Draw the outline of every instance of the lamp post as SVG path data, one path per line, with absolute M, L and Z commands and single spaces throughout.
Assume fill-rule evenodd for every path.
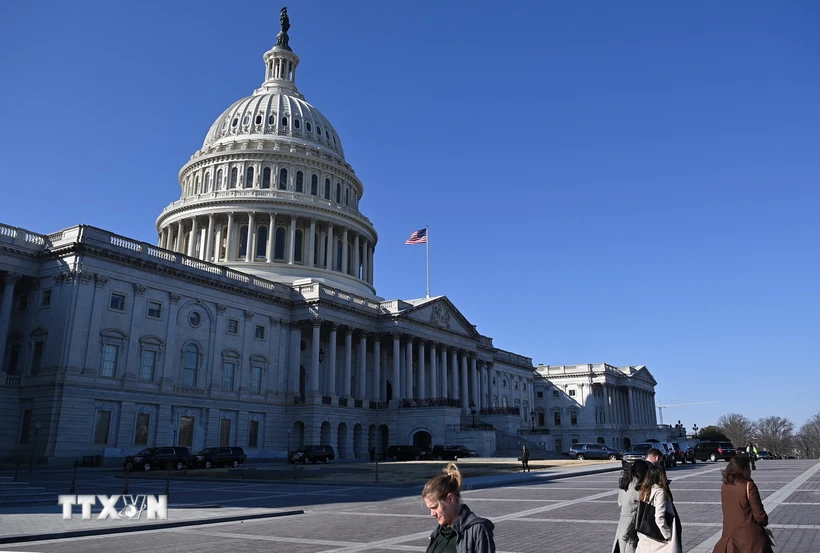
M 693 432 L 693 439 L 697 439 L 698 427 L 696 424 L 693 424 L 693 428 L 692 426 Z
M 476 404 L 472 401 L 469 406 L 472 417 L 472 428 L 476 428 L 475 420 L 476 410 Z
M 34 460 L 36 455 L 36 451 L 39 431 L 42 425 L 39 420 L 35 422 L 34 427 L 35 432 L 33 445 L 30 462 L 29 472 L 31 472 L 33 468 Z
M 531 410 L 530 415 L 532 425 L 531 428 L 531 432 L 534 433 L 535 431 L 535 419 L 536 415 L 534 411 L 535 410 Z

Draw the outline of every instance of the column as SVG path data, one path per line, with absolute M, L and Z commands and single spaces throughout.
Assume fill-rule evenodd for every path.
M 273 260 L 274 246 L 276 230 L 275 223 L 276 213 L 270 213 L 269 218 L 268 240 L 266 250 L 266 262 L 270 264 Z
M 353 259 L 353 275 L 359 278 L 360 272 L 360 250 L 359 252 L 360 244 L 360 237 L 358 233 L 354 233 Z
M 246 251 L 245 262 L 251 262 L 255 260 L 256 241 L 255 222 L 255 214 L 251 211 L 248 215 L 249 218 L 248 223 L 248 227 L 246 243 Z
M 183 225 L 182 221 L 177 222 L 177 230 L 175 240 L 174 251 L 178 253 L 182 253 L 181 251 L 182 247 Z
M 627 389 L 628 398 L 627 396 L 627 424 L 631 425 L 635 424 L 635 416 L 634 401 L 633 390 L 630 385 Z
M 408 336 L 405 346 L 405 394 L 407 398 L 413 398 L 418 397 L 416 393 L 414 393 L 413 386 L 413 338 Z
M 353 328 L 347 327 L 345 334 L 344 367 L 342 389 L 342 393 L 344 397 L 351 398 L 352 357 L 352 342 Z
M 206 238 L 204 248 L 204 252 L 201 252 L 200 259 L 211 262 L 213 258 L 212 255 L 213 240 L 214 226 L 214 215 L 209 213 L 208 218 L 208 222 Z
M 458 353 L 456 349 L 452 348 L 450 351 L 450 371 L 451 381 L 450 385 L 453 398 L 463 400 L 459 392 L 459 376 Z
M 462 381 L 461 386 L 461 405 L 463 414 L 470 414 L 469 402 L 470 404 L 469 389 L 468 362 L 466 352 L 460 353 L 461 363 L 461 377 Z
M 421 339 L 418 348 L 417 385 L 417 394 L 419 399 L 427 399 L 426 386 L 426 377 L 425 373 L 426 369 L 425 364 L 425 343 Z
M 476 409 L 480 409 L 479 382 L 476 357 L 472 354 L 470 357 L 470 372 L 472 387 L 472 396 L 471 401 L 476 405 Z
M 317 394 L 319 391 L 319 366 L 320 346 L 321 320 L 317 319 L 314 319 L 312 332 L 311 355 L 309 379 L 307 389 L 310 394 Z
M 434 398 L 440 398 L 438 388 L 439 378 L 436 364 L 437 358 L 437 349 L 435 343 L 431 343 L 429 355 L 430 369 L 429 397 Z
M 316 228 L 316 222 L 315 218 L 311 218 L 310 221 L 308 258 L 306 261 L 305 265 L 309 267 L 313 267 L 314 265 L 315 250 L 316 244 L 315 240 Z
M 400 334 L 393 334 L 393 367 L 392 390 L 394 399 L 401 399 L 401 395 L 400 391 L 401 385 L 401 373 L 400 369 L 401 361 L 401 353 Z
M 225 261 L 230 262 L 234 261 L 233 253 L 234 231 L 234 215 L 232 212 L 228 214 L 228 218 L 226 234 L 226 238 Z
M 327 233 L 325 229 L 319 229 L 319 241 L 316 247 L 320 248 L 319 249 L 318 254 L 318 262 L 316 266 L 323 269 L 326 265 L 325 261 L 325 257 Z
M 362 264 L 361 279 L 367 282 L 367 277 L 369 269 L 369 261 L 367 253 L 368 249 L 368 244 L 367 240 L 363 238 L 362 241 L 362 250 L 363 248 L 362 257 Z
M 198 226 L 198 222 L 196 217 L 192 217 L 192 226 L 191 231 L 189 236 L 189 240 L 186 255 L 189 257 L 196 257 L 196 246 Z
M 652 408 L 651 419 L 651 424 L 655 427 L 658 423 L 656 413 L 657 413 L 655 401 L 655 392 L 653 391 L 650 395 L 651 404 Z
M 341 268 L 341 272 L 347 274 L 349 273 L 348 266 L 349 253 L 348 242 L 348 229 L 344 227 L 342 235 L 342 253 Z
M 489 393 L 489 377 L 486 363 L 482 363 L 479 368 L 480 378 L 480 385 L 479 394 L 480 400 L 479 409 L 488 408 L 490 400 Z
M 452 391 L 448 389 L 448 379 L 447 356 L 447 350 L 445 346 L 441 346 L 440 357 L 440 380 L 442 388 L 441 395 L 444 398 L 451 397 Z
M 377 333 L 374 338 L 373 347 L 373 395 L 376 401 L 382 401 L 381 390 L 381 365 L 380 337 Z
M 288 389 L 291 394 L 299 395 L 300 389 L 300 356 L 301 334 L 301 326 L 299 322 L 291 323 L 290 334 L 290 343 L 289 352 L 290 366 L 288 384 Z
M 297 222 L 295 215 L 291 215 L 291 219 L 289 233 L 288 251 L 287 262 L 292 265 L 294 263 L 295 245 L 296 222 Z
M 332 223 L 328 225 L 327 250 L 327 257 L 325 265 L 325 269 L 329 270 L 333 270 L 335 266 L 334 261 L 335 249 L 334 244 L 333 227 Z
M 361 332 L 360 339 L 358 357 L 358 372 L 356 382 L 357 380 L 357 398 L 362 399 L 366 399 L 366 364 L 367 342 L 367 333 Z
M 374 267 L 373 263 L 374 253 L 374 245 L 370 245 L 368 254 L 369 260 L 368 267 L 369 269 L 368 282 L 373 285 L 374 275 Z
M 7 272 L 4 278 L 4 284 L 2 300 L 0 302 L 0 362 L 5 363 L 5 352 L 9 330 L 13 301 L 14 289 L 21 276 L 20 274 Z M 18 361 L 17 374 L 25 373 L 25 370 L 20 370 Z M 28 301 L 33 304 L 33 298 Z
M 336 375 L 337 347 L 337 337 L 338 323 L 332 323 L 331 326 L 329 341 L 327 385 L 328 395 L 336 395 Z

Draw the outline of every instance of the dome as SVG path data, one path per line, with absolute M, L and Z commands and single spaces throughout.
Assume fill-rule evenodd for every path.
M 338 134 L 325 116 L 315 107 L 303 99 L 299 93 L 294 90 L 283 90 L 278 87 L 274 91 L 264 88 L 257 91 L 251 96 L 238 100 L 220 115 L 212 125 L 203 143 L 203 151 L 223 139 L 259 139 L 289 137 L 294 141 L 317 147 L 344 158 L 344 154 Z

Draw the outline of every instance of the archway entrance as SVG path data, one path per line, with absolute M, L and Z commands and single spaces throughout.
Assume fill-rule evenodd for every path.
M 413 439 L 413 445 L 423 450 L 431 451 L 432 447 L 432 438 L 430 433 L 425 431 L 419 431 L 414 434 Z

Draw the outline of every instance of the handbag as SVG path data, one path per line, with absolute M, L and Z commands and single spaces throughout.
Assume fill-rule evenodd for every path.
M 661 532 L 655 521 L 655 509 L 654 505 L 643 501 L 639 501 L 636 516 L 635 526 L 637 532 L 655 541 L 666 543 L 667 541 Z
M 771 546 L 777 546 L 776 540 L 773 535 L 773 532 L 768 527 L 764 526 L 759 526 L 767 540 Z M 747 500 L 751 501 L 750 500 L 750 490 L 749 486 L 750 482 L 747 480 L 746 492 L 747 496 Z

